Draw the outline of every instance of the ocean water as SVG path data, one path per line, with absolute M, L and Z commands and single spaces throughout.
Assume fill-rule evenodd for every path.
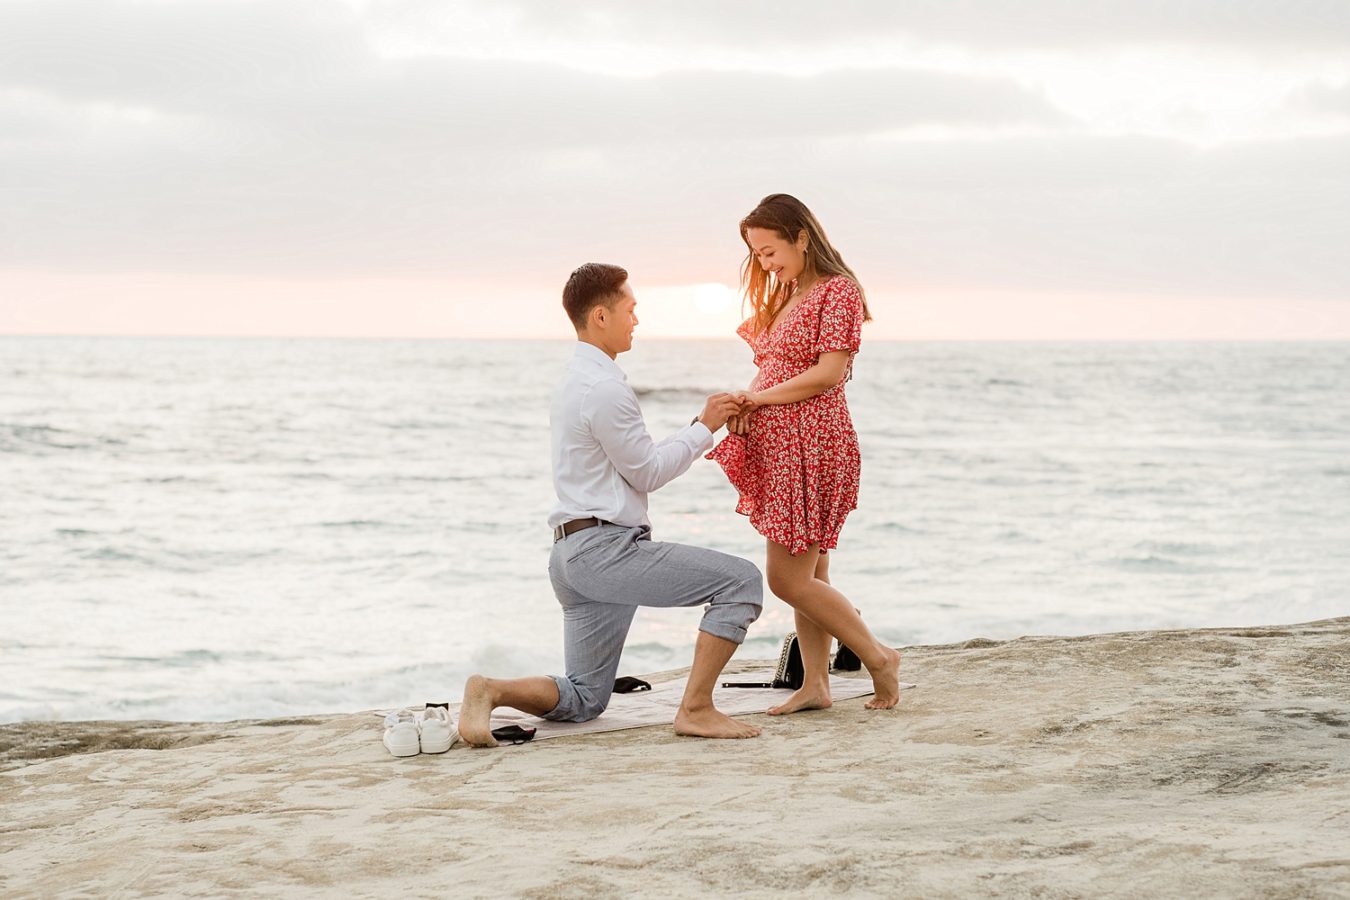
M 478 669 L 504 675 L 557 673 L 562 661 L 560 616 L 548 582 L 548 394 L 572 350 L 571 342 L 511 342 L 0 338 L 0 719 L 226 719 L 356 710 L 457 698 L 465 678 Z M 848 393 L 864 454 L 862 495 L 832 562 L 832 576 L 882 638 L 895 645 L 1134 629 L 1287 623 L 1350 613 L 1350 344 L 977 344 L 865 343 Z M 746 385 L 752 373 L 746 348 L 734 341 L 640 341 L 621 359 L 656 437 L 687 423 L 709 391 Z M 704 461 L 651 498 L 656 538 L 707 545 L 763 563 L 763 542 L 733 510 L 734 495 L 716 466 Z M 699 611 L 641 611 L 620 671 L 635 674 L 688 664 Z M 792 623 L 789 609 L 772 598 L 741 654 L 769 658 Z

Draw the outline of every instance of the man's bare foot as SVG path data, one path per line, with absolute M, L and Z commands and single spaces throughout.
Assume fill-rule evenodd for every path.
M 795 692 L 783 703 L 768 710 L 769 715 L 785 715 L 806 710 L 826 709 L 832 706 L 832 699 L 830 694 L 828 679 L 822 683 L 805 684 Z
M 711 706 L 694 711 L 689 711 L 682 705 L 675 718 L 674 727 L 677 734 L 684 736 L 735 739 L 757 737 L 762 733 L 760 728 L 732 719 Z
M 476 747 L 493 747 L 498 745 L 491 733 L 491 714 L 494 707 L 491 696 L 490 685 L 485 677 L 475 674 L 468 679 L 465 686 L 462 704 L 459 711 L 458 730 L 461 738 L 470 745 Z
M 900 695 L 898 672 L 901 657 L 899 652 L 892 648 L 885 648 L 887 656 L 887 664 L 879 670 L 869 670 L 874 683 L 874 697 L 864 705 L 868 709 L 889 709 L 895 707 L 899 701 Z

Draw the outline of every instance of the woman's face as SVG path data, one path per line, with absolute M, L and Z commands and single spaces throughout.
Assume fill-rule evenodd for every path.
M 785 240 L 775 230 L 752 227 L 746 230 L 746 237 L 750 247 L 762 269 L 771 274 L 780 283 L 788 283 L 798 278 L 804 270 L 806 261 L 805 246 L 805 233 L 799 235 L 796 242 Z

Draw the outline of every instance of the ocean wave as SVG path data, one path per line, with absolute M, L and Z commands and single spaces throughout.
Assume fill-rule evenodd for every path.
M 365 529 L 378 528 L 401 527 L 396 523 L 366 519 L 353 519 L 349 520 L 326 521 L 315 523 L 317 527 L 326 528 L 344 528 Z
M 673 647 L 663 642 L 639 642 L 625 645 L 624 652 L 631 656 L 641 657 L 650 660 L 670 660 L 678 651 Z M 689 646 L 692 648 L 695 637 L 691 634 L 689 638 Z
M 434 420 L 424 418 L 375 423 L 380 427 L 393 431 L 438 431 L 455 430 L 462 427 L 462 421 L 457 419 Z
M 1118 557 L 1109 560 L 1108 565 L 1121 570 L 1156 573 L 1168 572 L 1173 573 L 1180 573 L 1190 568 L 1186 563 L 1163 556 L 1149 554 L 1142 556 L 1134 556 Z
M 696 401 L 700 404 L 706 403 L 707 397 L 717 391 L 693 387 L 652 387 L 636 386 L 633 391 L 639 398 L 656 402 L 663 402 L 680 403 Z
M 156 564 L 155 560 L 144 554 L 110 545 L 99 547 L 79 553 L 81 558 L 87 561 L 116 562 L 132 562 L 141 563 L 151 566 Z
M 1151 558 L 1155 555 L 1164 559 L 1174 556 L 1205 556 L 1212 555 L 1217 551 L 1214 545 L 1191 542 L 1171 541 L 1173 542 L 1141 541 L 1135 545 L 1135 549 L 1144 553 L 1146 558 Z
M 224 662 L 229 658 L 245 661 L 255 661 L 276 658 L 268 654 L 245 652 L 233 654 L 199 648 L 187 650 L 164 656 L 144 656 L 113 654 L 106 654 L 95 657 L 98 661 L 143 665 L 155 667 L 182 668 Z
M 98 443 L 86 437 L 81 437 L 74 432 L 48 425 L 26 425 L 11 423 L 0 423 L 0 452 L 15 452 L 30 451 L 34 448 L 61 450 L 83 449 Z

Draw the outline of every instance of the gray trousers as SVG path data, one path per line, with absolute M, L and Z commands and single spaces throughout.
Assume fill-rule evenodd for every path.
M 549 565 L 551 582 L 564 614 L 566 678 L 555 676 L 561 700 L 545 719 L 582 722 L 598 717 L 608 705 L 626 636 L 638 607 L 678 608 L 708 604 L 699 630 L 739 644 L 744 640 L 748 626 L 759 617 L 763 602 L 761 571 L 747 560 L 708 549 L 650 540 L 650 528 L 604 524 L 577 532 L 554 543 Z

